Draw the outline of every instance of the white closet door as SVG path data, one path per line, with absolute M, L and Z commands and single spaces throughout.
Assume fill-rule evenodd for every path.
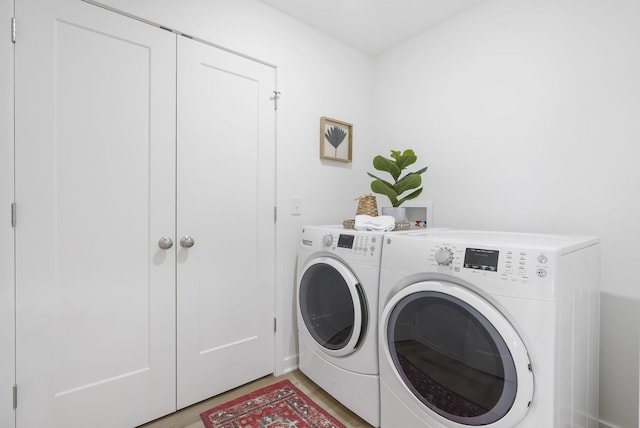
M 178 339 L 178 409 L 185 406 L 273 372 L 274 366 L 274 192 L 275 112 L 271 97 L 275 82 L 275 72 L 273 68 L 193 40 L 178 37 L 178 216 L 177 240 L 189 235 L 195 241 L 191 248 L 178 247 L 177 259 Z
M 16 49 L 16 197 L 19 217 L 16 230 L 18 427 L 83 428 L 129 428 L 175 410 L 175 246 L 168 250 L 158 248 L 158 239 L 165 235 L 175 241 L 175 35 L 77 0 L 21 0 L 15 4 L 20 33 Z
M 11 210 L 1 209 L 0 214 L 0 428 L 15 428 L 15 415 L 12 405 L 12 386 L 15 382 L 14 297 L 14 232 L 11 226 Z M 13 202 L 13 181 L 14 177 L 13 148 L 13 46 L 9 38 L 3 36 L 0 40 L 0 105 L 0 206 L 7 207 Z M 10 22 L 13 10 L 13 1 L 0 1 L 0 22 Z

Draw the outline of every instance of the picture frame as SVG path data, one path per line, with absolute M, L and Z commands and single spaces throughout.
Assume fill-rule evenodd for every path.
M 353 128 L 352 124 L 347 122 L 327 117 L 322 117 L 320 123 L 320 158 L 323 159 L 344 162 L 352 162 L 352 150 Z

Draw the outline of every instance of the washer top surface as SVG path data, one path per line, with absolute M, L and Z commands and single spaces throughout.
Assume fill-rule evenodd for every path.
M 396 235 L 396 238 L 422 240 L 430 240 L 451 243 L 459 243 L 500 247 L 532 248 L 563 253 L 567 253 L 599 242 L 599 238 L 593 236 L 561 235 L 526 233 L 471 230 L 442 229 L 442 230 L 423 231 Z

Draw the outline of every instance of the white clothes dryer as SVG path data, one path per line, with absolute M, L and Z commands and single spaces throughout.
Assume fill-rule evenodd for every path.
M 477 426 L 492 428 L 531 428 L 598 427 L 598 375 L 600 246 L 598 238 L 566 236 L 454 230 L 435 230 L 417 234 L 387 235 L 381 264 L 379 342 L 381 401 L 381 427 L 386 428 L 465 428 Z
M 377 337 L 379 274 L 384 232 L 346 230 L 341 226 L 308 226 L 303 229 L 298 251 L 297 276 L 297 314 L 300 370 L 322 388 L 374 427 L 380 427 L 380 405 Z

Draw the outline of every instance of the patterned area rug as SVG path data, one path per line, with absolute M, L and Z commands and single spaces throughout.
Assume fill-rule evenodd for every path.
M 327 413 L 296 387 L 288 380 L 284 380 L 268 386 L 211 409 L 201 414 L 201 418 L 207 428 L 346 428 L 343 424 Z

